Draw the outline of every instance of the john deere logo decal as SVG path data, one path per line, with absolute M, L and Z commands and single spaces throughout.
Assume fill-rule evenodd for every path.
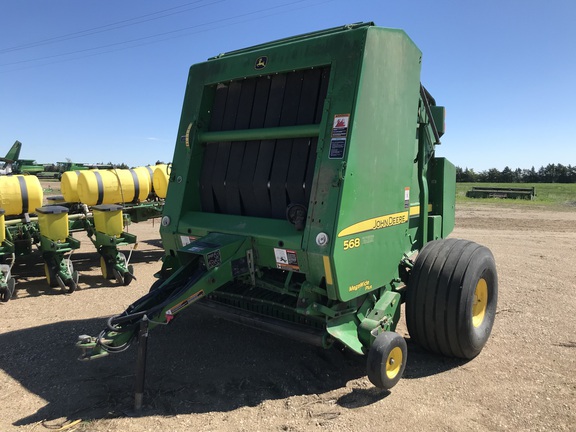
M 268 59 L 267 56 L 260 56 L 256 61 L 255 65 L 255 69 L 259 70 L 265 68 L 267 64 Z

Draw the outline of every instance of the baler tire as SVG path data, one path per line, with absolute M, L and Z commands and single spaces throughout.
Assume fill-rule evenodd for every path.
M 407 347 L 405 339 L 396 332 L 386 331 L 379 334 L 374 341 L 368 352 L 367 365 L 367 375 L 369 379 L 376 387 L 388 390 L 397 384 L 403 374 L 406 365 L 407 353 Z
M 406 296 L 406 323 L 410 322 L 409 331 L 411 339 L 417 341 L 423 348 L 434 351 L 429 345 L 427 339 L 419 336 L 425 334 L 428 323 L 430 319 L 425 317 L 425 306 L 427 303 L 427 298 L 432 292 L 428 287 L 429 281 L 427 277 L 419 277 L 423 272 L 427 275 L 432 273 L 432 265 L 436 262 L 436 258 L 440 253 L 442 248 L 446 250 L 448 241 L 454 243 L 454 240 L 428 242 L 420 251 L 417 257 L 415 265 L 411 273 Z
M 474 242 L 458 239 L 447 239 L 430 242 L 424 247 L 418 256 L 409 281 L 406 297 L 406 322 L 411 339 L 427 350 L 450 357 L 470 359 L 479 354 L 489 337 L 493 326 L 496 310 L 498 287 L 496 269 L 493 256 L 489 249 Z

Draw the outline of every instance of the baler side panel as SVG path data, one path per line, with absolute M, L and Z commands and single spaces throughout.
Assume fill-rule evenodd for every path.
M 420 51 L 402 31 L 374 28 L 369 28 L 359 83 L 357 100 L 351 116 L 347 160 L 338 217 L 337 234 L 334 253 L 334 262 L 339 298 L 345 301 L 389 284 L 398 276 L 398 267 L 404 253 L 412 249 L 409 226 L 410 204 L 419 191 L 411 191 L 414 162 L 416 158 L 415 135 L 417 124 L 420 78 Z

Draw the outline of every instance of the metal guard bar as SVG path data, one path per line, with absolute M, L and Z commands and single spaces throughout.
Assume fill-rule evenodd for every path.
M 220 142 L 249 141 L 285 139 L 304 138 L 315 137 L 319 136 L 320 124 L 312 124 L 310 125 L 286 126 L 280 127 L 221 131 L 199 132 L 197 136 L 198 141 L 203 143 Z
M 429 94 L 422 84 L 420 86 L 420 94 L 424 104 L 429 123 L 432 129 L 435 141 L 434 145 L 435 144 L 441 144 L 439 134 L 431 112 L 430 103 L 428 97 Z

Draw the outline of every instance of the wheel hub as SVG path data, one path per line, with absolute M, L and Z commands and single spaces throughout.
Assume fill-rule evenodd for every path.
M 392 379 L 397 376 L 401 368 L 402 360 L 402 350 L 398 347 L 394 347 L 391 351 L 388 357 L 386 368 L 386 374 L 388 378 Z
M 488 299 L 488 288 L 487 283 L 485 279 L 481 278 L 478 282 L 475 289 L 474 297 L 474 301 L 472 309 L 472 322 L 474 327 L 479 327 L 483 323 L 486 311 Z

